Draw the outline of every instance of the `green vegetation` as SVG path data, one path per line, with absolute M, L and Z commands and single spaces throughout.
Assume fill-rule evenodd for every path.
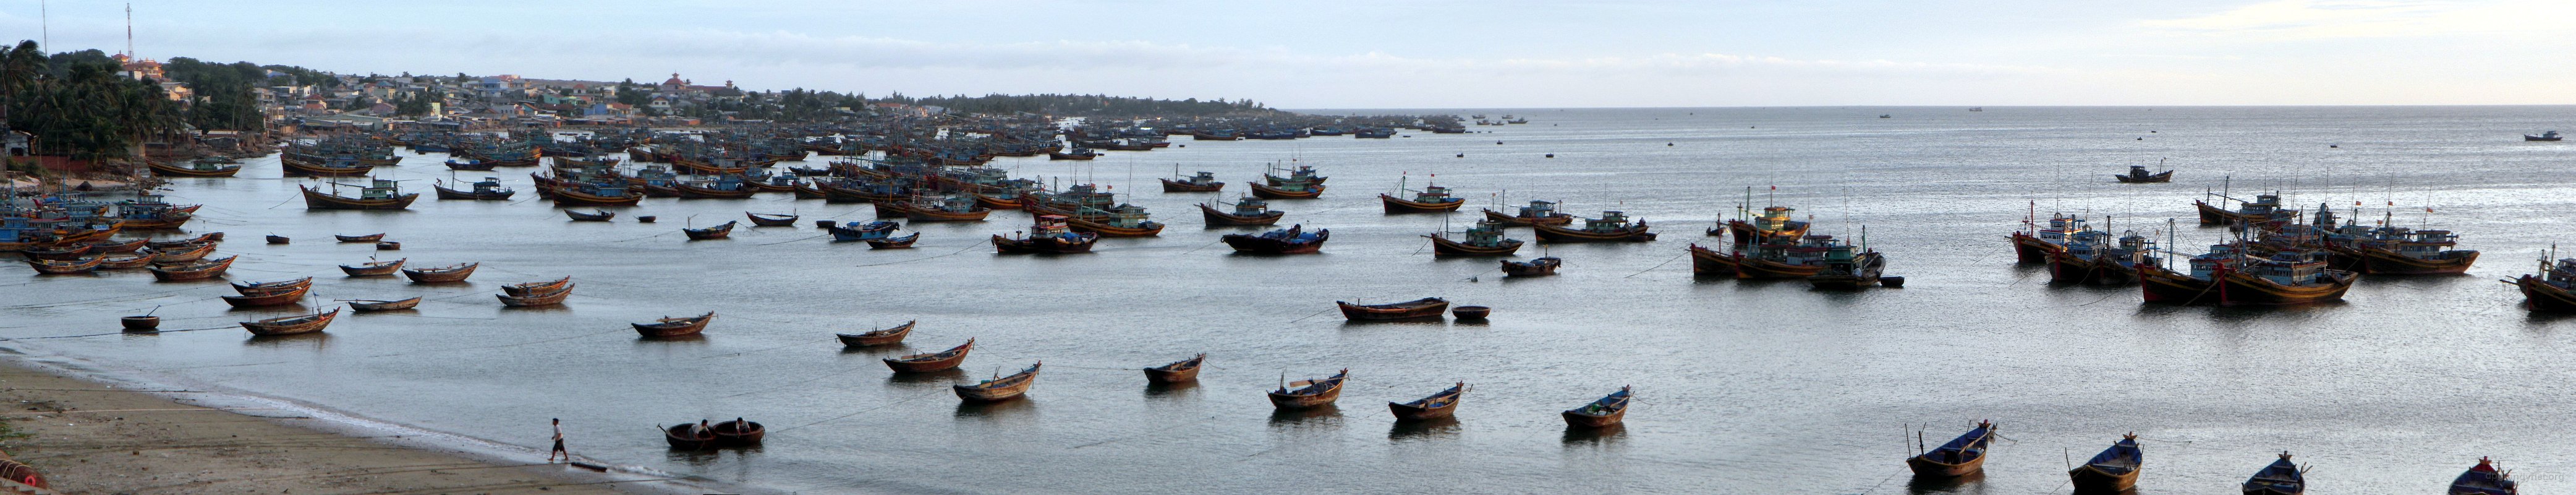
M 0 64 L 0 111 L 12 129 L 30 132 L 35 135 L 34 152 L 92 159 L 132 156 L 132 150 L 147 138 L 170 134 L 182 129 L 186 120 L 177 103 L 167 98 L 156 83 L 116 75 L 121 67 L 96 49 L 45 56 L 34 41 L 23 41 L 8 52 Z

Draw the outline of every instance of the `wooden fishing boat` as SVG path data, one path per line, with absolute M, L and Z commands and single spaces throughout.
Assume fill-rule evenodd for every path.
M 2172 169 L 2157 173 L 2149 173 L 2146 166 L 2138 165 L 2132 165 L 2127 173 L 2111 175 L 2120 183 L 2157 183 L 2170 182 L 2173 173 Z
M 550 293 L 571 286 L 570 277 L 566 277 L 553 281 L 531 282 L 505 285 L 500 288 L 506 294 L 514 296 L 525 296 Z
M 338 235 L 333 236 L 338 242 L 345 243 L 371 243 L 380 241 L 388 234 L 382 233 L 377 234 L 361 235 L 356 236 Z
M 2540 135 L 2523 135 L 2524 141 L 2533 142 L 2555 142 L 2563 139 L 2559 131 L 2547 131 Z
M 300 184 L 298 186 L 309 209 L 360 210 L 396 210 L 405 209 L 419 197 L 419 193 L 401 193 L 392 180 L 376 179 L 374 185 L 363 188 L 361 196 L 354 198 L 337 195 L 316 190 Z
M 479 266 L 479 262 L 469 262 L 443 267 L 419 269 L 409 268 L 400 269 L 401 273 L 413 283 L 439 283 L 462 282 L 469 278 Z
M 986 403 L 1006 401 L 1022 397 L 1033 384 L 1042 366 L 1042 361 L 1013 374 L 985 380 L 973 385 L 952 385 L 953 389 L 962 401 L 974 403 Z
M 460 171 L 490 171 L 497 168 L 499 163 L 467 157 L 445 160 L 443 165 L 451 170 Z
M 1976 426 L 1966 433 L 1938 447 L 1921 453 L 1906 460 L 1909 467 L 1918 478 L 1953 478 L 1979 472 L 1987 456 L 1990 445 L 1995 436 L 1995 426 L 1989 421 L 1981 421 Z
M 1455 409 L 1463 395 L 1464 385 L 1462 381 L 1447 389 L 1414 401 L 1401 403 L 1395 402 L 1388 403 L 1391 412 L 1398 422 L 1413 421 L 1421 421 L 1452 417 Z
M 2235 225 L 2242 224 L 2253 225 L 2266 229 L 2273 229 L 2300 214 L 2299 210 L 2281 208 L 2282 202 L 2279 194 L 2258 194 L 2255 201 L 2240 201 L 2236 210 L 2229 210 L 2210 203 L 2205 200 L 2195 200 L 2194 205 L 2198 212 L 2201 225 Z M 2219 199 L 2221 204 L 2234 199 L 2224 195 L 2210 194 Z
M 1508 277 L 1553 276 L 1562 263 L 1560 258 L 1549 256 L 1533 259 L 1526 262 L 1510 260 L 1502 260 L 1500 269 Z
M 1162 183 L 1163 192 L 1169 193 L 1178 192 L 1214 192 L 1222 190 L 1226 183 L 1215 180 L 1214 173 L 1202 171 L 1193 176 L 1182 177 L 1177 180 L 1168 178 L 1158 179 Z
M 1486 218 L 1506 226 L 1563 225 L 1569 224 L 1577 217 L 1555 210 L 1556 202 L 1532 200 L 1528 205 L 1520 207 L 1515 214 L 1507 214 L 1490 209 L 1481 210 Z
M 262 291 L 256 294 L 237 296 L 221 296 L 222 299 L 233 307 L 242 308 L 274 306 L 294 304 L 300 300 L 310 289 L 309 284 L 278 291 Z
M 960 365 L 972 349 L 975 340 L 970 338 L 965 344 L 939 352 L 918 354 L 882 359 L 895 373 L 919 373 L 943 371 L 953 369 Z
M 765 437 L 765 428 L 759 422 L 751 422 L 739 417 L 734 420 L 714 424 L 709 429 L 716 438 L 716 445 L 723 447 L 743 447 L 760 445 Z
M 992 209 L 1019 209 L 1026 206 L 1017 194 L 1009 194 L 995 195 L 978 192 L 972 194 L 978 205 Z
M 2374 242 L 2366 242 L 2348 249 L 2360 258 L 2360 271 L 2367 274 L 2406 275 L 2463 274 L 2478 258 L 2480 251 L 2449 249 L 2456 246 L 2457 235 L 2447 230 L 2409 230 L 2401 227 L 2385 228 L 2387 239 Z
M 703 424 L 681 424 L 663 428 L 666 435 L 666 441 L 672 450 L 703 450 L 716 447 L 719 441 L 718 437 L 710 426 Z
M 2528 274 L 2503 282 L 2514 285 L 2527 297 L 2524 305 L 2528 311 L 2562 313 L 2576 312 L 2576 258 L 2562 258 L 2553 263 L 2548 256 L 2544 256 L 2539 262 L 2538 274 Z
M 2285 451 L 2281 453 L 2277 459 L 2250 477 L 2242 486 L 2242 495 L 2303 495 L 2305 487 L 2303 470 L 2291 461 L 2291 454 Z
M 213 232 L 186 239 L 163 241 L 148 241 L 146 247 L 156 250 L 165 250 L 183 248 L 196 248 L 221 242 L 225 234 L 221 232 Z
M 297 279 L 271 282 L 247 282 L 230 284 L 240 295 L 255 295 L 270 294 L 304 288 L 309 288 L 313 280 L 312 276 Z
M 221 277 L 238 257 L 234 256 L 211 260 L 202 260 L 191 264 L 170 266 L 153 266 L 149 268 L 158 281 L 177 281 L 196 280 Z
M 726 181 L 703 182 L 676 182 L 673 186 L 681 198 L 690 199 L 740 199 L 751 198 L 759 191 L 740 182 L 734 181 L 729 177 Z
M 1232 212 L 1221 211 L 1203 202 L 1197 205 L 1202 211 L 1206 225 L 1211 227 L 1224 226 L 1261 226 L 1272 225 L 1283 217 L 1285 213 L 1268 209 L 1266 201 L 1256 197 L 1244 197 L 1232 205 Z M 1220 201 L 1220 205 L 1226 204 Z
M 344 300 L 350 308 L 358 312 L 371 312 L 410 309 L 414 308 L 423 300 L 422 296 L 398 300 Z
M 1750 214 L 1749 209 L 1751 191 L 1748 187 L 1746 202 L 1739 206 L 1738 217 L 1750 217 L 1726 220 L 1726 228 L 1733 237 L 1733 243 L 1740 246 L 1760 243 L 1778 237 L 1797 238 L 1805 235 L 1811 226 L 1810 222 L 1793 220 L 1794 208 L 1782 206 L 1770 206 L 1763 208 L 1759 216 Z
M 1012 238 L 997 234 L 992 236 L 992 241 L 998 253 L 1068 254 L 1089 252 L 1100 236 L 1089 232 L 1074 232 L 1067 226 L 1065 217 L 1058 215 L 1041 215 L 1027 232 L 1014 232 Z
M 713 311 L 697 317 L 663 317 L 651 323 L 631 323 L 632 327 L 644 337 L 673 337 L 699 334 L 711 321 L 715 315 Z
M 798 184 L 792 189 L 795 199 L 827 199 L 829 195 L 818 186 L 810 182 Z
M 575 285 L 566 283 L 547 291 L 527 293 L 523 295 L 507 293 L 495 295 L 506 307 L 536 307 L 560 304 L 568 297 Z
M 601 210 L 595 210 L 592 212 L 581 212 L 567 209 L 563 212 L 573 221 L 608 222 L 616 216 L 616 212 Z
M 1629 407 L 1632 391 L 1630 387 L 1623 386 L 1620 390 L 1580 407 L 1564 411 L 1560 414 L 1566 422 L 1569 428 L 1601 428 L 1619 424 L 1623 421 L 1625 410 Z
M 290 238 L 271 234 L 265 236 L 265 243 L 275 245 L 282 244 L 288 244 L 292 241 Z
M 125 269 L 142 268 L 151 264 L 152 258 L 149 254 L 123 257 L 101 257 L 97 269 Z
M 1100 155 L 1097 152 L 1086 148 L 1075 148 L 1069 152 L 1048 152 L 1049 160 L 1091 160 Z
M 1277 409 L 1289 410 L 1317 408 L 1332 405 L 1337 399 L 1347 378 L 1348 371 L 1346 367 L 1330 377 L 1319 380 L 1312 379 L 1287 382 L 1276 390 L 1267 392 L 1268 397 Z
M 390 276 L 396 273 L 408 259 L 398 259 L 391 261 L 375 261 L 354 265 L 340 265 L 339 267 L 350 277 Z
M 1202 368 L 1206 357 L 1206 353 L 1200 353 L 1190 358 L 1160 366 L 1144 368 L 1144 373 L 1151 384 L 1171 384 L 1194 381 Z
M 682 232 L 691 240 L 706 240 L 727 238 L 738 222 L 729 221 L 724 224 L 707 228 L 684 228 Z
M 470 189 L 462 190 L 445 187 L 443 182 L 437 182 L 433 184 L 437 198 L 443 200 L 506 200 L 515 195 L 515 190 L 501 186 L 497 178 L 486 178 L 485 180 L 472 183 Z
M 1462 321 L 1481 321 L 1486 319 L 1491 313 L 1491 307 L 1483 306 L 1465 305 L 1467 306 L 1454 306 L 1452 309 L 1452 315 Z
M 871 249 L 902 249 L 911 248 L 921 234 L 916 232 L 908 235 L 865 240 Z
M 2248 257 L 2233 265 L 2221 266 L 2214 277 L 2219 283 L 2217 298 L 2222 305 L 2287 305 L 2338 300 L 2358 280 L 2359 274 L 2349 271 L 2328 269 L 2325 251 L 2279 251 L 2268 257 Z
M 785 215 L 775 214 L 766 214 L 746 212 L 746 215 L 756 227 L 792 227 L 800 217 L 792 214 Z
M 867 347 L 899 344 L 916 327 L 917 319 L 898 326 L 856 334 L 835 334 L 846 347 Z
M 1372 305 L 1362 305 L 1339 301 L 1335 302 L 1343 314 L 1349 321 L 1380 321 L 1440 318 L 1446 311 L 1450 303 L 1444 299 L 1433 297 L 1397 303 Z
M 1743 262 L 1744 253 L 1740 251 L 1721 252 L 1717 250 L 1701 246 L 1694 243 L 1686 249 L 1693 261 L 1693 274 L 1699 276 L 1734 278 L 1740 275 L 1740 266 Z
M 90 253 L 94 248 L 84 244 L 71 244 L 59 246 L 42 246 L 26 248 L 20 252 L 27 258 L 35 260 L 77 260 Z
M 993 209 L 979 206 L 973 197 L 965 195 L 946 196 L 936 201 L 927 201 L 923 198 L 917 197 L 910 201 L 895 203 L 904 218 L 915 222 L 964 221 L 984 221 Z
M 1477 225 L 1461 232 L 1464 240 L 1455 240 L 1448 238 L 1445 231 L 1422 236 L 1431 239 L 1435 256 L 1508 256 L 1514 254 L 1525 242 L 1504 237 L 1504 223 L 1489 220 L 1478 221 Z
M 2074 493 L 2116 493 L 2133 488 L 2142 469 L 2142 453 L 2134 434 L 2125 434 L 2122 439 L 2083 464 L 2068 470 Z
M 583 184 L 559 186 L 549 190 L 553 201 L 557 206 L 633 206 L 639 204 L 645 195 L 620 185 L 607 186 Z
M 234 177 L 242 168 L 238 165 L 228 165 L 197 161 L 192 162 L 187 166 L 182 166 L 170 163 L 146 160 L 146 165 L 157 175 L 169 177 Z
M 1254 196 L 1266 199 L 1313 199 L 1319 197 L 1327 188 L 1323 184 L 1301 183 L 1294 182 L 1276 186 L 1266 185 L 1258 182 L 1248 184 Z
M 822 226 L 833 237 L 835 242 L 867 241 L 884 239 L 892 237 L 892 233 L 900 228 L 900 224 L 890 221 L 879 220 L 866 222 L 851 221 L 839 226 L 827 225 Z
M 1330 237 L 1329 229 L 1321 229 L 1311 233 L 1302 231 L 1302 225 L 1294 225 L 1290 228 L 1275 230 L 1260 234 L 1228 234 L 1221 237 L 1221 241 L 1227 244 L 1238 253 L 1270 255 L 1312 253 L 1319 252 L 1321 248 Z
M 75 261 L 70 261 L 39 259 L 28 259 L 24 261 L 40 274 L 51 275 L 87 273 L 94 271 L 103 263 L 104 257 L 94 257 Z
M 321 331 L 331 323 L 340 310 L 335 308 L 330 311 L 306 315 L 298 315 L 243 322 L 238 323 L 255 336 L 271 336 L 309 333 Z
M 1622 211 L 1604 211 L 1601 218 L 1584 218 L 1584 227 L 1579 229 L 1555 225 L 1533 225 L 1539 240 L 1545 242 L 1571 243 L 1576 242 L 1648 242 L 1656 239 L 1656 234 L 1649 232 L 1650 228 L 1643 220 L 1631 223 Z
M 1886 261 L 1882 254 L 1864 247 L 1837 243 L 1827 247 L 1819 264 L 1821 269 L 1805 278 L 1813 288 L 1825 290 L 1855 290 L 1877 285 Z
M 1764 243 L 1749 246 L 1750 250 L 1735 257 L 1737 277 L 1743 279 L 1805 279 L 1824 271 L 1827 254 L 1834 247 L 1844 245 L 1829 235 L 1807 235 L 1798 238 L 1772 237 Z
M 89 247 L 89 252 L 93 254 L 109 254 L 132 253 L 139 251 L 148 245 L 150 241 L 146 239 L 134 239 L 126 241 L 118 241 L 106 240 L 87 242 L 82 245 Z
M 1385 213 L 1390 214 L 1421 213 L 1442 213 L 1458 211 L 1465 203 L 1464 199 L 1450 195 L 1448 188 L 1435 185 L 1427 185 L 1421 191 L 1415 191 L 1412 199 L 1401 198 L 1391 194 L 1383 193 L 1379 194 Z M 1398 192 L 1407 191 L 1400 180 Z
M 2509 473 L 2497 470 L 2489 458 L 2482 457 L 2478 463 L 2455 478 L 2448 491 L 2449 495 L 2513 495 L 2517 493 L 2518 482 L 2511 479 Z

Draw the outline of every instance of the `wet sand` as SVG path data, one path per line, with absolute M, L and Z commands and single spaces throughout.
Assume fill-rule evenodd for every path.
M 43 367 L 14 355 L 0 358 L 0 398 L 10 407 L 0 418 L 22 435 L 0 441 L 10 456 L 38 468 L 58 493 L 143 493 L 166 494 L 259 493 L 317 494 L 380 493 L 600 494 L 665 492 L 681 488 L 644 475 L 596 473 L 563 465 L 482 461 L 466 453 L 407 443 L 398 436 L 356 436 L 323 430 L 320 420 L 291 411 L 227 409 L 187 404 L 192 392 L 134 390 L 55 375 L 59 368 Z

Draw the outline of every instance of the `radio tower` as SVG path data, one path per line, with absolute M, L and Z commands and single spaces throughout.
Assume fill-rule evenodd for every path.
M 131 3 L 125 4 L 125 11 L 127 24 L 126 29 L 126 36 L 128 43 L 128 50 L 125 52 L 129 59 L 137 58 L 134 49 L 132 25 L 132 16 Z

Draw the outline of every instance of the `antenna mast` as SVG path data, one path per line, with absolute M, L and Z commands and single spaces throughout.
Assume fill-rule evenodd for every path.
M 128 43 L 128 49 L 126 53 L 130 61 L 137 57 L 134 49 L 132 23 L 132 14 L 131 3 L 125 4 L 125 11 L 127 24 L 126 29 L 126 36 Z

